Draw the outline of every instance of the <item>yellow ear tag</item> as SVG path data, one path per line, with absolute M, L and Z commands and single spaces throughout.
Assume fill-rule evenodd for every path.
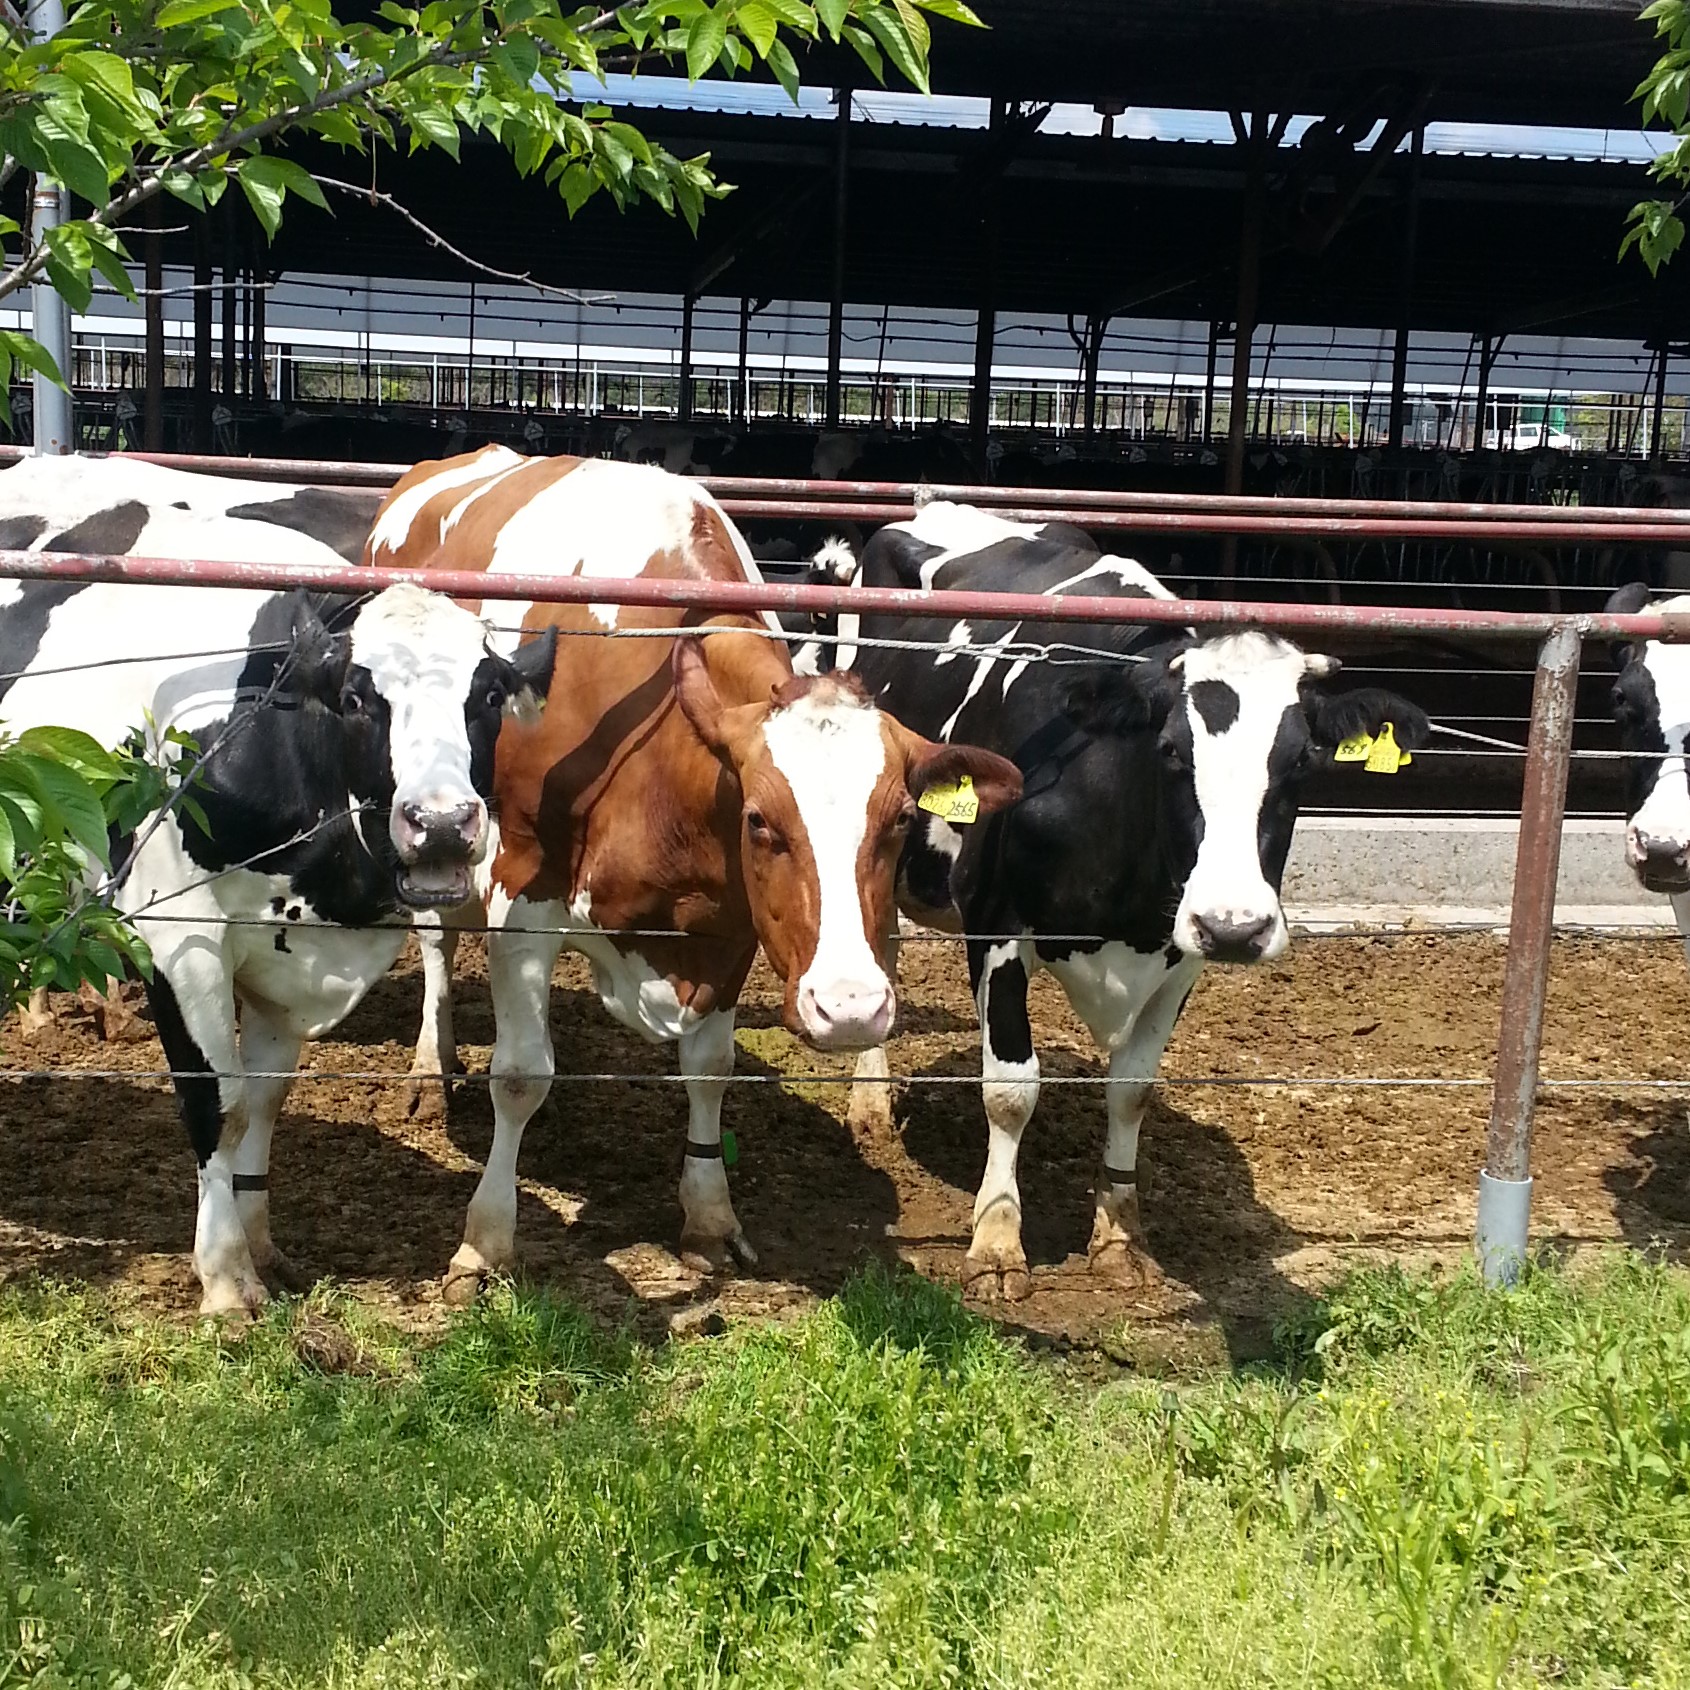
M 1366 772 L 1392 774 L 1412 762 L 1411 755 L 1399 747 L 1395 741 L 1393 724 L 1387 721 L 1383 725 L 1368 754 L 1364 765 Z
M 925 788 L 918 800 L 918 807 L 951 824 L 966 825 L 976 821 L 979 814 L 979 799 L 974 789 L 971 776 L 965 774 L 955 783 L 935 783 Z
M 1340 742 L 1334 753 L 1334 760 L 1338 762 L 1365 762 L 1374 748 L 1375 741 L 1371 735 L 1359 734 Z

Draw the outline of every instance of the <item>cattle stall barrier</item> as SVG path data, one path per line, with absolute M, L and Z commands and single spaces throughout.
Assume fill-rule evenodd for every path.
M 1153 624 L 1174 627 L 1258 626 L 1296 635 L 1341 630 L 1410 634 L 1482 634 L 1537 643 L 1537 662 L 1499 1032 L 1485 1163 L 1480 1175 L 1476 1242 L 1483 1277 L 1492 1285 L 1512 1283 L 1525 1261 L 1531 1187 L 1531 1141 L 1567 780 L 1572 753 L 1573 693 L 1584 639 L 1690 641 L 1690 614 L 1570 615 L 1384 607 L 1260 604 L 1241 601 L 1130 600 L 824 585 L 610 579 L 353 567 L 318 569 L 256 563 L 0 551 L 0 578 L 365 592 L 407 582 L 463 599 L 599 604 L 707 612 L 893 613 L 928 619 L 1018 619 L 1035 623 Z

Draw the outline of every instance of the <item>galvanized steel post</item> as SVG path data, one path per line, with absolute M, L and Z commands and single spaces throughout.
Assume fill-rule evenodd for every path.
M 37 455 L 69 454 L 76 449 L 72 395 L 69 386 L 74 380 L 70 312 L 68 304 L 44 274 L 32 288 L 32 333 L 52 358 L 65 383 L 64 388 L 39 372 L 33 379 L 33 448 Z M 37 243 L 66 220 L 68 195 L 62 184 L 38 173 L 33 186 L 30 240 Z M 64 0 L 37 0 L 26 12 L 31 37 L 38 42 L 49 40 L 66 27 Z
M 1476 1243 L 1482 1275 L 1488 1285 L 1510 1285 L 1518 1276 L 1526 1256 L 1531 1183 L 1530 1148 L 1582 639 L 1575 624 L 1562 623 L 1540 645 L 1525 766 L 1525 777 L 1486 1160 L 1480 1179 Z

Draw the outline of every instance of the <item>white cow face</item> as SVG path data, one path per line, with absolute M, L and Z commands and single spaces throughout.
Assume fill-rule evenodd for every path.
M 510 661 L 489 651 L 485 623 L 452 601 L 407 584 L 380 593 L 359 612 L 351 627 L 349 657 L 338 706 L 354 747 L 355 795 L 388 806 L 388 838 L 397 859 L 396 886 L 401 901 L 415 908 L 462 904 L 472 891 L 471 870 L 487 854 L 495 740 L 505 715 L 537 712 L 550 683 L 555 655 L 556 632 L 522 645 Z
M 1690 648 L 1653 641 L 1619 644 L 1614 653 L 1619 669 L 1610 700 L 1624 750 L 1648 754 L 1626 760 L 1627 800 L 1626 861 L 1646 889 L 1668 895 L 1690 892 L 1690 732 Z M 1636 585 L 1617 592 L 1606 607 L 1613 614 L 1637 613 L 1647 604 L 1647 589 Z M 1690 611 L 1690 597 L 1679 597 L 1652 607 L 1664 611 Z
M 1279 957 L 1290 941 L 1279 889 L 1305 782 L 1345 738 L 1392 724 L 1397 743 L 1409 751 L 1424 743 L 1431 730 L 1423 712 L 1403 698 L 1372 687 L 1328 696 L 1314 684 L 1339 670 L 1337 659 L 1307 653 L 1272 635 L 1250 630 L 1194 644 L 1075 688 L 1067 713 L 1084 728 L 1144 738 L 1147 788 L 1155 797 L 1161 848 L 1179 894 L 1171 939 L 1180 952 L 1213 960 L 1250 963 Z

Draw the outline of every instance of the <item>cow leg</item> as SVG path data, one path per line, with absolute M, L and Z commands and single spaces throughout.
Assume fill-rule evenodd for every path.
M 455 1073 L 459 1072 L 455 1043 L 451 997 L 452 971 L 460 934 L 455 927 L 444 925 L 438 915 L 418 915 L 414 930 L 423 961 L 424 999 L 420 1031 L 413 1064 L 404 1087 L 406 1113 L 422 1122 L 444 1122 L 448 1111 Z
M 1201 964 L 1182 962 L 1169 974 L 1136 1017 L 1126 1038 L 1111 1052 L 1107 1094 L 1108 1136 L 1095 1194 L 1094 1227 L 1088 1250 L 1091 1272 L 1128 1292 L 1142 1292 L 1160 1279 L 1160 1271 L 1150 1256 L 1141 1218 L 1136 1166 L 1139 1136 L 1154 1075 Z
M 885 1045 L 861 1052 L 855 1065 L 846 1122 L 855 1134 L 864 1137 L 884 1137 L 890 1135 L 894 1129 L 893 1095 L 888 1054 Z M 893 935 L 886 948 L 885 965 L 889 978 L 896 986 L 899 939 Z
M 1027 1001 L 1030 976 L 1036 966 L 1034 947 L 1030 939 L 969 947 L 970 967 L 982 1031 L 984 1104 L 989 1132 L 987 1163 L 974 1208 L 972 1241 L 962 1273 L 966 1293 L 988 1299 L 1021 1300 L 1031 1287 L 1021 1236 L 1021 1203 L 1015 1170 L 1021 1137 L 1039 1096 L 1039 1064 L 1034 1050 Z
M 464 1238 L 448 1269 L 443 1293 L 449 1303 L 468 1304 L 489 1272 L 507 1270 L 515 1260 L 516 1168 L 523 1131 L 548 1094 L 555 1063 L 549 1028 L 551 981 L 568 912 L 559 902 L 505 904 L 502 898 L 495 901 L 512 928 L 488 932 L 488 965 L 496 1028 L 490 1087 L 494 1116 L 494 1136 L 484 1172 L 468 1208 Z
M 711 1273 L 726 1267 L 730 1256 L 743 1267 L 753 1267 L 757 1259 L 734 1213 L 721 1148 L 721 1105 L 734 1062 L 734 1012 L 717 1010 L 705 1016 L 679 1039 L 679 1062 L 684 1075 L 689 1106 L 688 1135 L 680 1189 L 683 1218 L 681 1253 L 683 1262 L 697 1271 Z
M 1690 893 L 1672 896 L 1671 901 L 1677 927 L 1684 941 L 1687 962 L 1690 962 Z
M 155 971 L 148 988 L 155 1021 L 198 1165 L 198 1200 L 193 1261 L 202 1286 L 202 1314 L 250 1313 L 269 1299 L 253 1261 L 235 1195 L 235 1159 L 245 1132 L 247 1117 L 233 991 L 215 941 L 201 945 L 181 944 L 168 962 L 155 952 Z
M 303 1041 L 270 1011 L 244 999 L 241 1008 L 240 1051 L 245 1080 L 246 1128 L 231 1154 L 233 1193 L 252 1261 L 267 1289 L 274 1293 L 303 1291 L 309 1282 L 273 1244 L 269 1218 L 269 1157 L 274 1128 L 293 1081 Z

